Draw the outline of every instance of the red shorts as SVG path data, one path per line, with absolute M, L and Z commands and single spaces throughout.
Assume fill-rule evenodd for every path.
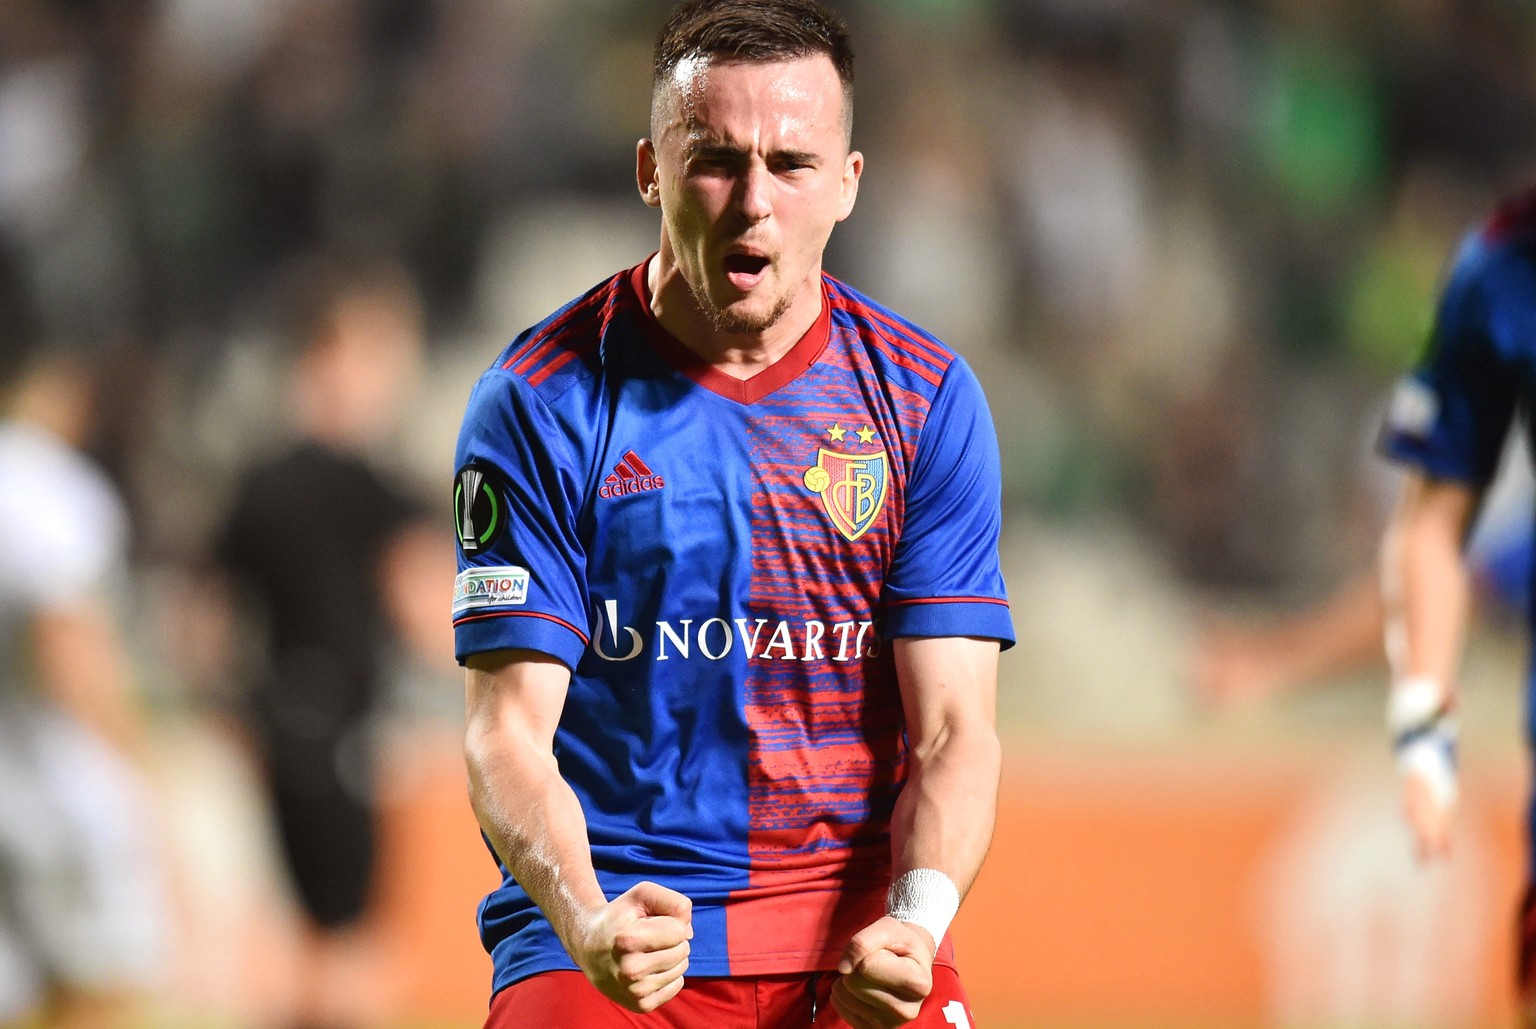
M 493 999 L 485 1029 L 758 1029 L 850 1029 L 831 1004 L 830 993 L 837 976 L 835 972 L 728 978 L 689 977 L 682 992 L 650 1015 L 632 1013 L 604 997 L 579 971 L 554 971 L 535 975 L 503 989 Z M 974 1029 L 975 1023 L 956 970 L 946 965 L 933 966 L 933 988 L 917 1019 L 908 1024 L 916 1029 Z

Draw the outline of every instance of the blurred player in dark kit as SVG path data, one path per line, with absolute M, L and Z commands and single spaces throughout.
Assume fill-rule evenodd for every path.
M 641 1024 L 632 1013 L 661 1010 L 662 1025 L 970 1026 L 947 927 L 980 867 L 992 832 L 1000 763 L 994 720 L 997 653 L 1014 640 L 997 554 L 1001 518 L 999 452 L 983 394 L 969 367 L 939 340 L 822 272 L 823 251 L 834 226 L 853 211 L 864 157 L 852 149 L 852 54 L 844 26 L 811 0 L 693 0 L 674 11 L 656 41 L 651 133 L 636 149 L 640 198 L 662 214 L 659 252 L 593 288 L 512 342 L 474 388 L 459 440 L 454 498 L 461 559 L 453 606 L 460 659 L 467 665 L 467 748 L 473 804 L 505 877 L 481 907 L 480 928 L 495 967 L 489 1026 L 594 1027 Z
M 1456 798 L 1456 673 L 1469 610 L 1469 575 L 1463 547 L 1521 407 L 1525 409 L 1523 432 L 1531 432 L 1529 414 L 1536 395 L 1536 191 L 1508 199 L 1487 223 L 1463 241 L 1441 299 L 1431 346 L 1417 369 L 1401 383 L 1393 398 L 1382 443 L 1387 453 L 1411 468 L 1399 507 L 1386 533 L 1382 556 L 1388 657 L 1393 673 L 1389 718 L 1404 779 L 1404 805 L 1421 857 L 1434 860 L 1448 853 Z M 1519 980 L 1527 1025 L 1536 1025 L 1536 893 L 1528 884 L 1521 913 Z M 1529 739 L 1536 708 L 1527 694 Z
M 263 773 L 285 865 L 307 923 L 295 965 L 299 978 L 294 1018 L 299 1025 L 371 1024 L 387 1004 L 387 986 L 372 979 L 373 945 L 366 922 L 377 844 L 374 729 L 384 697 L 381 646 L 391 631 L 410 638 L 412 626 L 391 623 L 391 615 L 414 608 L 410 592 L 432 588 L 411 570 L 426 567 L 411 552 L 431 547 L 448 561 L 438 533 L 426 527 L 417 505 L 375 469 L 367 452 L 389 436 L 419 361 L 422 325 L 415 289 L 403 273 L 389 266 L 314 263 L 296 274 L 290 332 L 299 349 L 292 370 L 292 405 L 298 440 L 281 455 L 249 470 L 243 477 L 216 545 L 218 562 L 266 629 L 264 665 L 254 673 L 245 714 Z

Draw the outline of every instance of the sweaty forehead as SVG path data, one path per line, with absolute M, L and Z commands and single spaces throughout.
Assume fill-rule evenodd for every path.
M 693 54 L 677 64 L 663 89 L 664 126 L 681 130 L 690 137 L 728 138 L 743 132 L 757 133 L 766 130 L 811 135 L 819 131 L 841 132 L 842 84 L 829 60 L 823 55 L 780 61 L 728 61 Z

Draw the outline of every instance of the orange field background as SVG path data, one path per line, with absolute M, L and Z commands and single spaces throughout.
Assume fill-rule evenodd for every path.
M 1003 1029 L 1030 1026 L 1496 1026 L 1508 1024 L 1512 907 L 1519 882 L 1523 777 L 1506 763 L 1468 768 L 1456 853 L 1450 865 L 1427 872 L 1414 867 L 1397 813 L 1392 772 L 1383 754 L 1345 747 L 1306 754 L 1112 752 L 1014 740 L 1007 759 L 995 845 L 953 931 L 962 970 L 980 1025 Z M 429 733 L 396 749 L 386 782 L 386 818 L 377 912 L 391 1005 L 401 1025 L 478 1026 L 485 1006 L 489 964 L 474 935 L 474 909 L 495 878 L 464 796 L 462 763 L 454 740 Z M 247 913 L 226 937 L 242 955 L 230 973 L 238 982 L 183 982 L 188 1005 L 241 996 L 250 1010 L 283 974 L 267 956 L 283 926 L 271 916 L 273 896 L 258 889 Z

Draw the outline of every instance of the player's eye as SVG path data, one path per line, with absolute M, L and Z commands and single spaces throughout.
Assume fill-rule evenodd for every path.
M 690 163 L 691 170 L 704 174 L 728 174 L 734 172 L 740 163 L 739 159 L 735 155 L 723 153 L 704 153 L 695 156 Z

